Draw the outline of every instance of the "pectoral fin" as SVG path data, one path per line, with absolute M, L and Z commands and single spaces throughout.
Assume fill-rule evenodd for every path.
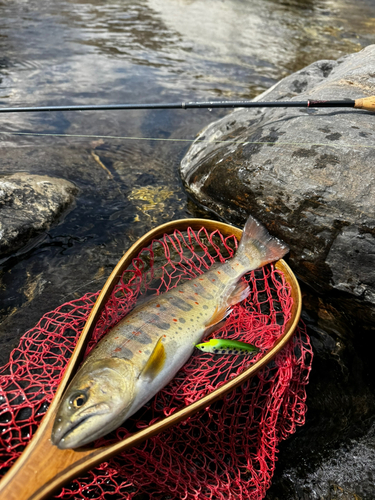
M 141 373 L 139 377 L 145 378 L 154 379 L 160 372 L 165 364 L 166 356 L 164 345 L 162 341 L 162 337 L 160 337 L 144 368 Z

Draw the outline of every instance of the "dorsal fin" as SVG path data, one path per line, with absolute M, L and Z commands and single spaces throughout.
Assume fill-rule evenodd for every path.
M 162 341 L 162 337 L 160 337 L 144 368 L 141 373 L 139 377 L 153 379 L 159 374 L 165 364 L 166 356 L 164 345 Z

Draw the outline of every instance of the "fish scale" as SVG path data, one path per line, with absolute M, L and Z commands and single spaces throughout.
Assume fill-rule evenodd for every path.
M 288 250 L 285 244 L 269 235 L 265 228 L 250 216 L 244 229 L 241 241 L 234 258 L 222 264 L 215 264 L 206 272 L 138 306 L 115 326 L 90 353 L 76 374 L 63 397 L 54 424 L 51 439 L 59 448 L 73 448 L 81 446 L 112 431 L 134 413 L 169 382 L 190 357 L 196 344 L 202 340 L 206 332 L 226 317 L 232 306 L 247 297 L 249 289 L 245 281 L 240 279 L 244 274 L 282 257 Z
M 217 295 L 223 292 L 228 283 L 228 275 L 225 282 L 218 276 L 217 271 L 213 270 L 200 277 L 196 278 L 182 285 L 177 289 L 173 289 L 160 296 L 154 298 L 132 312 L 115 326 L 107 336 L 107 341 L 100 346 L 93 355 L 93 359 L 99 359 L 106 356 L 118 357 L 131 360 L 137 363 L 138 368 L 142 369 L 146 363 L 149 355 L 161 337 L 165 344 L 170 339 L 175 340 L 175 336 L 184 332 L 184 343 L 190 335 L 192 343 L 197 338 L 201 339 L 201 333 L 205 325 L 215 312 Z

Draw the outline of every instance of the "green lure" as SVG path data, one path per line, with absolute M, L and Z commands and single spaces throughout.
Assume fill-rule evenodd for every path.
M 208 342 L 202 343 L 196 345 L 195 347 L 205 352 L 217 354 L 246 354 L 250 352 L 258 353 L 260 349 L 253 345 L 248 343 L 233 340 L 223 339 L 212 339 Z

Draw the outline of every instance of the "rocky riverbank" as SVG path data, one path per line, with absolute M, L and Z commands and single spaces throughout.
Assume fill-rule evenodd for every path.
M 201 132 L 181 163 L 181 175 L 186 188 L 194 200 L 229 221 L 241 226 L 250 212 L 290 246 L 289 263 L 299 278 L 304 292 L 304 319 L 308 325 L 316 355 L 309 390 L 307 424 L 284 448 L 275 478 L 276 489 L 270 491 L 269 498 L 276 499 L 283 490 L 285 498 L 332 499 L 332 478 L 320 476 L 319 488 L 311 481 L 303 479 L 323 469 L 335 452 L 344 457 L 343 446 L 358 446 L 356 440 L 368 432 L 375 414 L 374 365 L 371 349 L 374 330 L 375 304 L 375 181 L 373 171 L 375 156 L 374 113 L 349 109 L 257 108 L 253 109 L 239 109 L 212 123 Z M 359 52 L 339 59 L 318 61 L 284 79 L 258 97 L 258 101 L 324 99 L 355 99 L 375 94 L 375 44 Z M 337 466 L 341 471 L 338 487 L 349 495 L 336 498 L 355 498 L 350 492 L 358 494 L 362 498 L 371 498 L 375 491 L 373 468 L 370 464 L 339 462 Z M 300 486 L 306 484 L 298 492 L 294 488 L 290 473 L 293 466 Z M 345 470 L 360 467 L 354 477 Z

